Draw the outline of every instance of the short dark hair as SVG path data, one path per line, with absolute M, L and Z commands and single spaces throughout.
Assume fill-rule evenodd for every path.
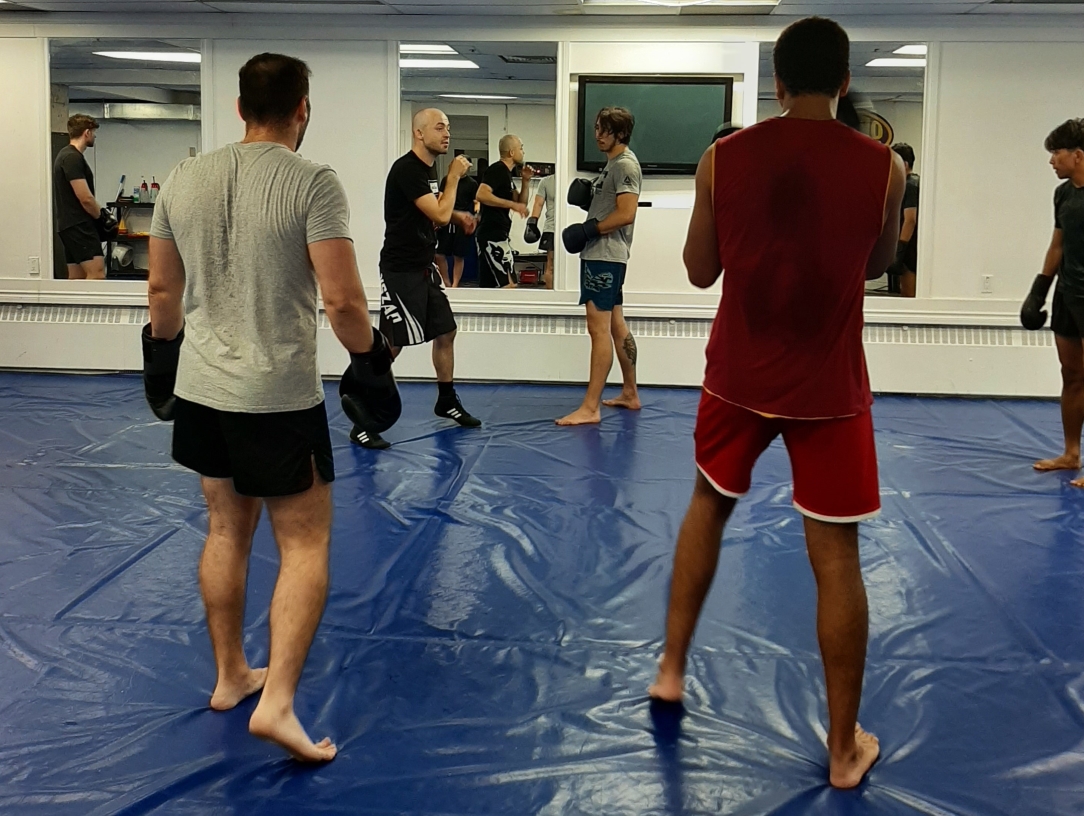
M 239 106 L 241 115 L 246 123 L 267 126 L 287 123 L 300 104 L 309 94 L 309 78 L 312 72 L 304 61 L 281 54 L 263 53 L 251 58 L 239 71 Z
M 842 88 L 849 69 L 849 39 L 843 28 L 833 20 L 820 17 L 810 17 L 791 24 L 782 32 L 773 49 L 774 72 L 790 96 L 813 94 L 829 96 L 836 96 Z
M 635 118 L 629 110 L 623 107 L 604 107 L 598 112 L 595 122 L 601 132 L 613 135 L 618 142 L 625 145 L 629 144 L 635 123 Z
M 1084 150 L 1084 119 L 1079 119 L 1068 120 L 1053 130 L 1047 137 L 1044 144 L 1046 150 L 1052 153 L 1059 150 Z
M 83 135 L 87 130 L 91 130 L 99 128 L 99 124 L 94 117 L 83 114 L 75 114 L 68 119 L 67 126 L 67 131 L 70 139 L 76 139 Z
M 915 153 L 913 148 L 907 143 L 896 143 L 892 148 L 909 167 L 913 168 L 915 164 Z

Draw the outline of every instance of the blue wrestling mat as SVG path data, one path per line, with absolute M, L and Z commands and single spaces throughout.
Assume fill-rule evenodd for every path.
M 727 532 L 719 572 L 695 641 L 685 717 L 653 713 L 646 694 L 659 652 L 673 545 L 693 484 L 692 432 L 697 392 L 648 389 L 640 415 L 607 410 L 601 428 L 559 429 L 551 421 L 579 404 L 579 387 L 460 385 L 464 404 L 487 423 L 481 430 L 462 430 L 432 416 L 434 385 L 405 384 L 406 411 L 385 453 L 352 448 L 336 400 L 330 400 L 337 473 L 330 601 L 299 688 L 298 715 L 316 739 L 329 734 L 340 748 L 337 760 L 319 768 L 300 767 L 245 731 L 254 700 L 222 715 L 206 708 L 215 675 L 196 578 L 206 520 L 196 478 L 168 458 L 170 427 L 153 421 L 136 376 L 0 376 L 0 812 L 19 816 L 135 814 L 362 814 L 558 816 L 645 816 L 649 814 L 1043 816 L 1084 812 L 1084 493 L 1068 486 L 1069 474 L 1036 475 L 1031 460 L 1060 450 L 1059 408 L 1053 403 L 882 398 L 875 407 L 885 513 L 862 527 L 862 553 L 871 609 L 871 638 L 861 722 L 881 737 L 882 757 L 863 786 L 847 793 L 827 789 L 823 686 L 814 627 L 814 588 L 797 513 L 790 507 L 789 465 L 778 442 L 764 456 Z M 247 649 L 254 666 L 267 660 L 267 611 L 278 560 L 265 515 L 255 541 L 248 598 Z

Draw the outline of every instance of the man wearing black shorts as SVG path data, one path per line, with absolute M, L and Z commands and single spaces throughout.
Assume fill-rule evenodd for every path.
M 511 228 L 511 211 L 526 219 L 530 181 L 534 174 L 532 168 L 524 164 L 524 146 L 518 136 L 508 134 L 499 141 L 500 160 L 489 167 L 482 178 L 476 197 L 481 206 L 481 220 L 476 234 L 479 258 L 479 285 L 484 288 L 502 288 L 515 286 L 512 249 L 509 239 Z M 514 188 L 512 172 L 516 165 L 521 165 L 521 186 L 518 191 Z
M 1063 382 L 1061 408 L 1064 436 L 1064 453 L 1057 457 L 1036 462 L 1033 467 L 1038 471 L 1077 470 L 1081 467 L 1080 451 L 1082 427 L 1084 423 L 1084 119 L 1071 119 L 1056 128 L 1046 139 L 1045 146 L 1051 156 L 1050 163 L 1057 177 L 1063 181 L 1054 194 L 1054 232 L 1043 266 L 1022 309 L 1021 320 L 1027 328 L 1041 328 L 1047 314 L 1041 310 L 1052 282 L 1058 276 L 1052 304 L 1051 328 L 1055 335 Z M 1069 482 L 1072 486 L 1084 488 L 1084 477 Z
M 249 722 L 250 733 L 281 746 L 298 760 L 314 762 L 333 760 L 337 749 L 328 738 L 313 743 L 294 713 L 295 692 L 327 599 L 334 463 L 317 355 L 318 287 L 333 332 L 349 353 L 366 356 L 374 348 L 374 335 L 349 233 L 349 208 L 345 192 L 333 169 L 312 163 L 296 154 L 309 120 L 309 68 L 300 60 L 277 54 L 259 54 L 240 70 L 239 111 L 246 125 L 244 141 L 181 162 L 165 182 L 154 213 L 149 246 L 149 327 L 144 329 L 144 360 L 167 348 L 180 355 L 175 365 L 173 459 L 198 473 L 208 509 L 208 533 L 198 572 L 218 673 L 210 708 L 223 712 L 263 689 Z M 267 669 L 249 667 L 243 644 L 245 586 L 253 534 L 266 504 L 280 557 L 280 568 L 270 608 L 270 657 Z
M 438 385 L 438 396 L 434 410 L 437 416 L 451 419 L 465 427 L 480 427 L 481 421 L 469 414 L 460 402 L 453 385 L 454 342 L 457 326 L 439 275 L 434 265 L 436 242 L 435 227 L 454 221 L 465 228 L 469 214 L 453 212 L 459 183 L 470 167 L 470 160 L 461 155 L 452 160 L 443 193 L 439 193 L 434 167 L 437 156 L 447 153 L 450 141 L 448 118 L 438 109 L 426 109 L 417 113 L 413 120 L 413 149 L 392 164 L 386 183 L 384 210 L 386 226 L 385 239 L 380 258 L 380 273 L 382 284 L 380 328 L 396 356 L 404 346 L 433 342 L 432 357 Z M 355 427 L 350 438 L 363 447 L 382 449 L 390 446 L 380 436 Z
M 477 223 L 474 216 L 476 207 L 475 196 L 478 186 L 477 181 L 470 176 L 464 176 L 459 182 L 455 199 L 454 210 L 455 216 L 451 222 L 438 230 L 438 243 L 435 261 L 445 287 L 458 289 L 463 274 L 466 258 L 472 249 L 474 231 Z M 441 182 L 440 193 L 444 194 L 447 178 Z M 447 257 L 454 258 L 450 275 Z
M 68 279 L 104 279 L 106 275 L 103 250 L 96 223 L 101 216 L 102 210 L 95 197 L 94 175 L 84 157 L 85 150 L 95 146 L 96 132 L 99 126 L 95 118 L 77 113 L 68 119 L 69 145 L 63 148 L 56 157 L 53 176 L 56 226 L 64 250 Z

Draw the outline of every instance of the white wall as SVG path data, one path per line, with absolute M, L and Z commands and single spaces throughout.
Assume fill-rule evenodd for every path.
M 1084 84 L 1072 66 L 1084 65 L 1084 43 L 966 43 L 943 43 L 935 57 L 940 73 L 934 130 L 924 149 L 923 204 L 920 214 L 920 269 L 929 269 L 933 296 L 947 298 L 981 298 L 981 274 L 993 274 L 994 296 L 1022 299 L 1040 266 L 1053 229 L 1052 194 L 1057 183 L 1042 144 L 1049 131 L 1067 119 L 1084 114 Z
M 114 198 L 121 174 L 126 175 L 125 187 L 127 194 L 145 178 L 149 187 L 153 176 L 161 185 L 176 165 L 189 156 L 190 149 L 201 152 L 201 126 L 199 121 L 130 121 L 102 120 L 96 138 L 96 146 L 87 151 L 86 157 L 95 175 L 96 189 L 99 201 L 110 201 Z M 72 105 L 71 113 L 79 112 L 78 106 Z
M 0 38 L 0 99 L 6 112 L 3 149 L 0 153 L 0 224 L 5 225 L 0 232 L 0 278 L 30 278 L 29 257 L 37 258 L 43 276 L 51 278 L 50 250 L 52 239 L 52 219 L 51 166 L 49 148 L 49 94 L 45 45 L 41 38 Z
M 392 136 L 395 131 L 389 112 L 399 107 L 397 84 L 388 74 L 389 50 L 386 42 L 349 42 L 216 40 L 203 70 L 209 72 L 210 97 L 204 91 L 203 116 L 210 117 L 208 150 L 243 138 L 243 124 L 236 111 L 238 70 L 250 57 L 262 51 L 280 51 L 307 61 L 311 69 L 310 92 L 313 109 L 312 120 L 300 152 L 307 159 L 334 167 L 347 192 L 351 206 L 351 229 L 362 277 L 370 296 L 378 290 L 377 262 L 383 238 L 382 207 L 386 169 L 397 154 Z

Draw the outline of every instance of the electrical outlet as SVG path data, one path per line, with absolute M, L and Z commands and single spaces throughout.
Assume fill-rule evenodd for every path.
M 993 287 L 993 274 L 983 274 L 981 277 L 981 294 L 992 294 L 994 290 Z
M 28 261 L 28 272 L 31 277 L 39 277 L 41 272 L 40 267 L 40 257 L 36 256 L 29 256 Z

